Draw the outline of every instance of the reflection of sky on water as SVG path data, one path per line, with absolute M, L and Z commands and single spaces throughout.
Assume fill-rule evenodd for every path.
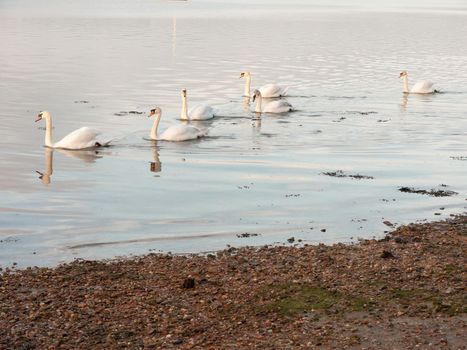
M 119 2 L 108 12 L 103 1 L 88 6 L 70 1 L 47 7 L 62 11 L 79 6 L 72 18 L 28 11 L 27 20 L 18 16 L 19 9 L 37 6 L 29 2 L 1 2 L 0 29 L 0 91 L 0 161 L 0 264 L 51 264 L 76 257 L 105 257 L 146 252 L 150 249 L 179 252 L 216 250 L 226 246 L 283 242 L 291 236 L 311 242 L 349 241 L 350 237 L 370 237 L 384 232 L 383 218 L 399 223 L 444 217 L 465 208 L 467 162 L 454 157 L 467 155 L 466 141 L 467 48 L 459 45 L 466 38 L 465 14 L 438 13 L 435 9 L 463 6 L 454 0 L 447 2 L 410 2 L 409 6 L 433 9 L 419 14 L 408 12 L 394 16 L 367 2 L 357 2 L 349 12 L 340 1 L 332 2 L 337 6 L 318 7 L 325 2 L 296 2 L 309 9 L 278 21 L 265 17 L 259 1 L 233 4 L 223 0 L 216 9 L 229 19 L 203 15 L 212 8 L 212 2 Z M 160 130 L 180 122 L 180 88 L 189 89 L 189 104 L 211 103 L 223 116 L 199 125 L 210 129 L 205 140 L 177 143 L 146 141 L 152 121 L 146 117 L 148 110 L 159 104 L 164 110 Z M 84 124 L 115 138 L 114 146 L 96 153 L 43 149 L 44 129 L 32 123 L 39 110 L 49 109 L 54 117 L 54 136 L 57 140 Z M 244 82 L 237 77 L 244 69 L 252 72 L 252 87 L 275 81 L 290 87 L 288 99 L 298 110 L 286 116 L 264 116 L 258 119 L 242 96 Z M 432 96 L 403 96 L 398 73 L 407 68 L 411 85 L 419 79 L 431 78 L 444 93 Z M 438 198 L 399 193 L 398 186 L 430 188 L 445 184 L 459 196 Z M 327 177 L 321 173 L 340 169 L 349 174 L 372 175 L 372 180 Z M 284 11 L 284 4 L 274 1 L 269 11 Z M 238 239 L 236 233 L 259 233 L 257 237 Z M 248 10 L 250 18 L 234 16 Z M 401 9 L 401 2 L 390 6 Z
M 70 17 L 74 16 L 119 17 L 151 17 L 162 18 L 175 15 L 183 18 L 190 17 L 230 17 L 234 16 L 253 17 L 277 15 L 282 16 L 285 12 L 289 15 L 301 16 L 305 13 L 311 13 L 359 11 L 426 12 L 450 13 L 467 12 L 467 6 L 463 0 L 394 0 L 389 2 L 384 0 L 359 0 L 350 2 L 346 0 L 289 0 L 285 2 L 281 0 L 202 0 L 190 1 L 166 0 L 144 1 L 109 0 L 96 2 L 91 0 L 82 0 L 78 2 L 71 0 L 47 0 L 47 7 L 42 3 L 31 0 L 4 0 L 0 5 L 5 15 L 26 16 L 24 17 L 36 16 L 65 15 Z

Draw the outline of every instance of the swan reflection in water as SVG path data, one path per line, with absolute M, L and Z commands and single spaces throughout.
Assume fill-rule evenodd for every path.
M 400 111 L 402 112 L 406 112 L 408 100 L 408 94 L 403 94 L 401 103 L 400 104 Z
M 156 141 L 154 146 L 152 146 L 152 151 L 153 161 L 150 162 L 150 166 L 149 168 L 150 172 L 157 173 L 161 172 L 162 169 L 160 159 L 159 150 L 159 146 L 158 148 L 157 143 Z
M 48 147 L 44 147 L 44 152 L 45 168 L 44 172 L 38 171 L 36 169 L 36 173 L 39 174 L 39 178 L 44 185 L 49 185 L 51 182 L 51 177 L 53 173 L 53 153 L 58 152 L 67 156 L 67 157 L 79 159 L 86 163 L 95 163 L 96 160 L 103 157 L 102 152 L 95 150 L 73 150 L 55 149 Z
M 250 112 L 250 97 L 248 96 L 243 96 L 243 110 L 249 114 Z
M 262 120 L 261 118 L 261 114 L 259 114 L 255 113 L 255 114 L 252 118 L 252 125 L 254 134 L 260 134 L 261 132 L 261 124 Z
M 406 112 L 408 106 L 409 100 L 410 98 L 410 101 L 411 109 L 415 110 L 418 108 L 423 108 L 428 102 L 432 101 L 435 95 L 431 94 L 409 94 L 403 93 L 401 103 L 399 104 L 401 113 L 402 112 Z
M 49 185 L 51 181 L 50 180 L 51 176 L 53 172 L 53 164 L 52 166 L 53 160 L 53 149 L 51 148 L 45 147 L 44 150 L 45 168 L 44 172 L 41 172 L 36 170 L 36 173 L 39 174 L 39 178 L 42 182 L 45 185 Z

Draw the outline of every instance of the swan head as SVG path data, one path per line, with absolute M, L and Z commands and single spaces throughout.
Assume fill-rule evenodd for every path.
M 401 72 L 400 73 L 399 78 L 401 78 L 408 75 L 408 72 L 407 71 L 403 71 Z
M 37 122 L 43 119 L 49 119 L 50 117 L 50 113 L 47 111 L 41 111 L 37 116 L 36 120 L 34 121 Z
M 240 73 L 240 77 L 238 78 L 250 77 L 250 72 L 246 71 L 248 72 L 242 72 Z
M 150 110 L 148 117 L 151 117 L 155 115 L 161 115 L 161 111 L 160 107 L 155 107 L 155 108 Z
M 185 88 L 181 90 L 181 95 L 182 97 L 186 97 L 187 95 L 187 91 Z
M 261 96 L 261 92 L 259 90 L 255 89 L 253 93 L 253 102 L 257 99 L 255 98 L 260 98 Z

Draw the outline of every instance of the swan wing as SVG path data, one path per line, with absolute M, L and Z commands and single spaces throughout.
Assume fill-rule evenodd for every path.
M 170 127 L 163 132 L 158 138 L 159 140 L 172 141 L 184 141 L 196 139 L 205 136 L 205 132 L 191 125 L 180 124 L 176 125 Z
M 189 119 L 192 120 L 205 120 L 212 119 L 214 116 L 214 110 L 211 106 L 207 105 L 198 105 L 200 106 L 196 106 L 190 110 L 189 115 Z
M 411 93 L 433 93 L 434 91 L 433 82 L 426 80 L 422 81 L 417 82 L 413 87 L 412 86 Z
M 71 149 L 83 149 L 96 147 L 96 143 L 102 146 L 107 144 L 111 141 L 104 142 L 102 145 L 96 138 L 101 133 L 87 127 L 83 127 L 76 130 L 67 135 L 61 140 L 54 144 L 54 148 Z
M 272 101 L 266 105 L 266 106 L 263 111 L 263 112 L 268 113 L 285 113 L 289 112 L 293 110 L 293 108 L 291 104 L 284 100 L 275 100 L 277 101 Z
M 262 97 L 267 98 L 280 97 L 284 95 L 285 93 L 285 89 L 280 86 L 276 84 L 266 84 L 259 89 L 260 92 Z

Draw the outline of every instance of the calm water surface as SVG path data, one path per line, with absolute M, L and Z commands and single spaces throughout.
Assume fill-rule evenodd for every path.
M 437 219 L 465 211 L 467 190 L 467 8 L 461 0 L 396 3 L 386 8 L 376 2 L 360 1 L 349 7 L 345 1 L 137 1 L 4 1 L 0 2 L 0 256 L 0 266 L 52 265 L 77 258 L 109 258 L 152 251 L 203 252 L 234 246 L 283 243 L 291 236 L 309 243 L 339 242 L 384 235 L 384 219 L 399 224 L 425 219 Z M 163 111 L 160 129 L 179 122 L 181 88 L 188 88 L 189 104 L 211 103 L 221 116 L 197 126 L 209 129 L 209 137 L 198 141 L 178 143 L 146 141 L 151 124 L 145 112 L 158 105 Z M 44 124 L 33 122 L 38 111 L 47 109 L 53 114 L 55 140 L 84 125 L 101 130 L 106 136 L 115 138 L 113 146 L 99 152 L 43 149 Z M 274 81 L 290 87 L 288 100 L 297 111 L 282 116 L 264 115 L 258 120 L 242 97 L 243 81 L 237 78 L 244 69 L 252 72 L 253 87 Z M 403 96 L 399 71 L 409 70 L 409 82 L 430 78 L 443 93 L 428 96 Z M 423 189 L 440 188 L 458 192 L 456 196 L 439 198 L 398 192 L 400 185 Z M 371 179 L 335 178 L 321 173 L 336 170 L 375 177 Z M 238 238 L 241 233 L 252 233 L 258 236 Z

